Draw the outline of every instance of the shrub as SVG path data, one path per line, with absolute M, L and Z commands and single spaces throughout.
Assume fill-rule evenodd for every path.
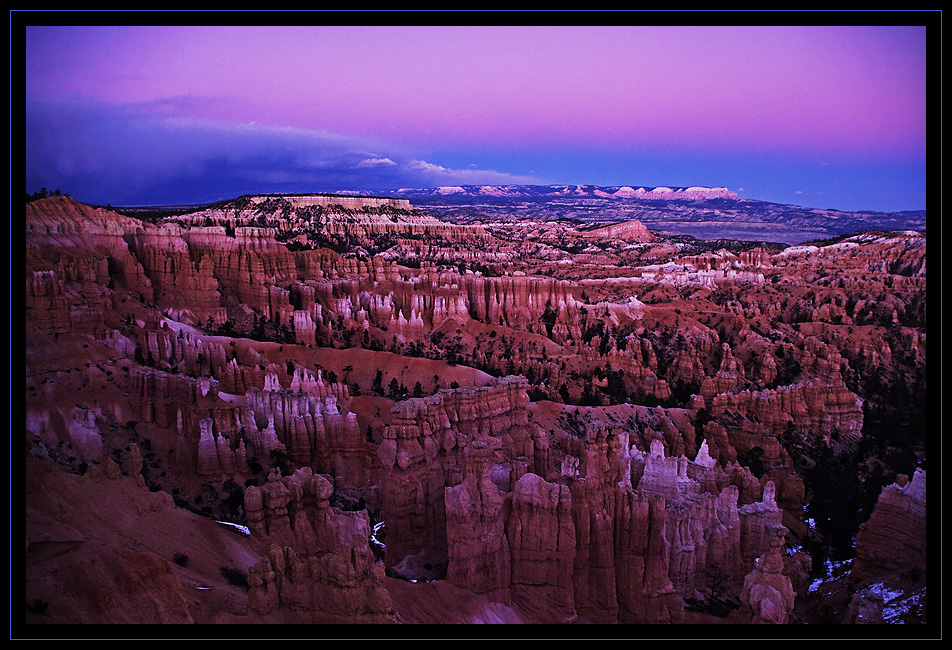
M 175 553 L 173 557 L 174 562 L 180 566 L 185 567 L 188 565 L 189 559 L 187 555 L 183 553 Z
M 36 598 L 26 604 L 27 609 L 33 613 L 42 615 L 45 614 L 48 606 L 48 603 L 41 599 Z
M 220 569 L 221 574 L 231 585 L 248 588 L 247 575 L 244 571 L 234 568 L 230 568 L 222 566 Z

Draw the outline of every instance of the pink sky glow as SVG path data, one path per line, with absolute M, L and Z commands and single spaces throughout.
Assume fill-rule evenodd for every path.
M 326 191 L 491 183 L 583 183 L 609 185 L 709 185 L 756 189 L 758 198 L 833 206 L 921 208 L 925 201 L 927 26 L 393 26 L 26 27 L 27 185 L 83 187 L 104 200 L 151 201 L 153 196 L 226 196 L 249 188 Z
M 925 30 L 912 28 L 807 27 L 173 27 L 49 28 L 28 39 L 28 94 L 89 96 L 115 104 L 155 103 L 192 118 L 293 127 L 411 142 L 501 142 L 523 144 L 555 139 L 590 146 L 694 145 L 775 149 L 815 147 L 921 152 L 925 141 Z

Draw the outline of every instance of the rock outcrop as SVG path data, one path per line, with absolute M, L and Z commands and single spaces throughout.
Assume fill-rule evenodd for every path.
M 925 470 L 917 469 L 911 480 L 903 476 L 895 483 L 885 487 L 869 520 L 861 525 L 856 537 L 856 556 L 851 573 L 853 580 L 863 583 L 883 574 L 914 571 L 925 574 L 927 567 L 926 492 L 927 483 Z
M 252 535 L 266 556 L 248 569 L 249 607 L 262 614 L 269 614 L 278 609 L 291 610 L 302 623 L 354 623 L 375 624 L 396 622 L 389 594 L 384 585 L 384 567 L 377 562 L 369 545 L 370 525 L 366 512 L 343 512 L 328 504 L 334 488 L 328 479 L 303 467 L 290 476 L 281 478 L 279 471 L 273 471 L 264 487 L 245 490 L 245 506 Z
M 791 579 L 783 573 L 784 565 L 784 538 L 786 530 L 783 526 L 772 525 L 767 530 L 767 551 L 756 560 L 755 567 L 746 578 L 741 595 L 742 608 L 746 615 L 745 622 L 755 624 L 785 624 L 789 622 L 796 595 L 793 589 Z

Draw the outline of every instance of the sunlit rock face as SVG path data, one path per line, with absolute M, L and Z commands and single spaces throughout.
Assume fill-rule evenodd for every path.
M 810 552 L 842 552 L 829 539 L 844 539 L 855 559 L 849 580 L 867 587 L 883 576 L 925 573 L 925 442 L 925 234 L 870 232 L 810 246 L 687 242 L 662 236 L 631 215 L 591 224 L 579 219 L 441 220 L 401 196 L 255 195 L 160 218 L 139 219 L 56 195 L 26 204 L 26 401 L 28 618 L 35 622 L 364 623 L 464 622 L 496 617 L 530 623 L 796 623 L 833 609 L 844 621 L 879 620 L 867 592 L 844 604 L 810 589 Z M 708 188 L 614 188 L 597 196 L 579 185 L 560 194 L 614 202 L 676 200 L 698 207 L 711 198 L 732 199 Z M 102 538 L 106 549 L 135 548 L 110 556 L 108 590 L 63 589 L 59 575 L 95 581 L 102 552 L 91 552 L 88 540 Z M 141 565 L 159 577 L 147 589 Z M 123 588 L 151 594 L 136 601 Z M 443 188 L 445 198 L 472 191 Z M 61 492 L 81 502 L 67 508 Z M 82 572 L 62 572 L 71 560 Z

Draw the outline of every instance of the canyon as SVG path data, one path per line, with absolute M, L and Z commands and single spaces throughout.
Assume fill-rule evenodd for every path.
M 395 192 L 392 197 L 323 194 L 252 195 L 182 210 L 102 208 L 59 194 L 26 202 L 26 400 L 22 457 L 25 496 L 23 580 L 26 623 L 330 624 L 566 624 L 783 625 L 783 635 L 803 634 L 815 624 L 905 623 L 925 627 L 929 540 L 926 512 L 927 443 L 936 426 L 926 416 L 926 217 L 849 215 L 849 232 L 833 231 L 817 212 L 801 223 L 747 202 L 744 224 L 766 224 L 757 240 L 694 237 L 653 227 L 703 209 L 738 215 L 739 198 L 724 188 L 625 188 L 530 195 L 524 187 Z M 695 212 L 691 224 L 716 221 Z

